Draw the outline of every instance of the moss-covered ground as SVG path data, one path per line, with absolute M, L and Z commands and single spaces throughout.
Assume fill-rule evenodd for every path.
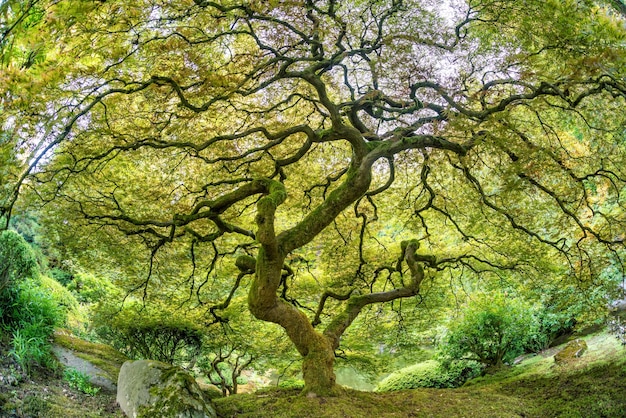
M 238 395 L 215 400 L 217 412 L 223 418 L 237 417 L 274 418 L 299 417 L 352 417 L 356 418 L 381 417 L 602 417 L 612 418 L 626 417 L 626 349 L 611 335 L 601 333 L 584 337 L 589 347 L 582 357 L 576 358 L 564 365 L 555 365 L 553 357 L 557 349 L 552 349 L 535 356 L 529 356 L 518 365 L 474 380 L 459 389 L 423 389 L 384 393 L 363 392 L 346 389 L 342 396 L 330 398 L 308 398 L 301 396 L 297 390 L 266 389 L 250 394 Z M 102 392 L 93 397 L 74 391 L 55 373 L 42 372 L 31 378 L 23 378 L 17 383 L 0 382 L 0 417 L 123 417 L 121 411 L 115 407 L 115 394 Z M 11 374 L 12 365 L 5 356 L 0 373 L 5 377 Z M 73 340 L 76 348 L 82 343 Z
M 222 417 L 254 417 L 258 418 L 315 417 L 390 417 L 554 417 L 609 418 L 626 417 L 626 348 L 622 347 L 613 336 L 602 333 L 585 337 L 589 348 L 587 352 L 565 365 L 559 366 L 555 364 L 553 356 L 558 348 L 548 350 L 539 355 L 528 357 L 517 366 L 504 369 L 495 374 L 475 379 L 459 389 L 422 389 L 383 393 L 363 392 L 347 390 L 344 396 L 335 398 L 304 398 L 296 391 L 267 390 L 251 394 L 233 396 L 215 400 L 217 408 Z

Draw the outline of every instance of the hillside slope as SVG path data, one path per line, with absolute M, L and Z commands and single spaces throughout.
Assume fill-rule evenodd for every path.
M 223 417 L 285 418 L 290 417 L 355 417 L 482 417 L 626 417 L 626 349 L 611 335 L 602 333 L 585 337 L 589 348 L 584 355 L 563 366 L 556 366 L 552 355 L 559 349 L 552 349 L 525 359 L 520 365 L 469 382 L 465 387 L 457 389 L 422 389 L 385 393 L 363 392 L 346 389 L 344 396 L 333 398 L 303 398 L 297 391 L 266 389 L 252 394 L 238 395 L 216 400 L 217 412 Z M 16 366 L 6 354 L 6 347 L 0 347 L 0 417 L 43 417 L 47 418 L 66 417 L 124 417 L 116 405 L 114 393 L 102 391 L 95 396 L 86 395 L 70 388 L 60 377 L 61 373 L 39 370 L 29 379 L 16 372 Z

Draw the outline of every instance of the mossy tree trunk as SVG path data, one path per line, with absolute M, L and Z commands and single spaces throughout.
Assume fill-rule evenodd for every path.
M 286 255 L 310 241 L 324 228 L 347 206 L 366 191 L 369 184 L 369 171 L 366 177 L 352 175 L 349 180 L 331 194 L 328 199 L 307 218 L 301 222 L 296 230 L 292 229 L 276 237 L 274 226 L 274 217 L 277 206 L 281 204 L 286 197 L 285 189 L 279 182 L 269 181 L 266 194 L 257 204 L 257 215 L 255 220 L 258 228 L 256 238 L 261 245 L 254 268 L 255 273 L 247 301 L 252 314 L 259 319 L 277 324 L 281 326 L 303 358 L 303 375 L 305 382 L 304 393 L 324 396 L 336 394 L 337 388 L 333 371 L 334 355 L 334 348 L 330 339 L 315 329 L 306 315 L 295 307 L 280 299 L 277 292 L 280 285 L 282 271 Z M 250 264 L 241 259 L 237 265 L 244 266 Z
M 278 297 L 278 290 L 285 260 L 287 254 L 310 240 L 335 218 L 337 214 L 364 192 L 369 184 L 370 177 L 353 175 L 339 188 L 314 212 L 318 218 L 305 219 L 300 225 L 304 224 L 308 227 L 294 233 L 293 229 L 277 236 L 274 229 L 274 219 L 276 208 L 287 198 L 284 186 L 279 182 L 268 180 L 265 196 L 261 198 L 257 204 L 257 215 L 255 220 L 258 228 L 257 239 L 261 245 L 256 260 L 243 255 L 236 264 L 240 269 L 249 271 L 254 269 L 254 278 L 248 296 L 248 302 L 251 312 L 256 318 L 280 325 L 284 330 L 303 358 L 303 376 L 305 383 L 304 394 L 314 396 L 318 395 L 325 396 L 337 394 L 338 390 L 333 369 L 334 359 L 334 351 L 339 345 L 339 339 L 365 306 L 374 303 L 381 303 L 418 294 L 420 284 L 424 276 L 420 262 L 434 262 L 433 258 L 420 256 L 415 253 L 420 244 L 415 240 L 402 242 L 402 251 L 396 268 L 400 270 L 403 261 L 408 265 L 411 278 L 405 287 L 388 291 L 362 295 L 346 296 L 346 309 L 331 321 L 323 333 L 316 330 L 313 325 L 320 318 L 316 317 L 313 322 L 301 311 Z

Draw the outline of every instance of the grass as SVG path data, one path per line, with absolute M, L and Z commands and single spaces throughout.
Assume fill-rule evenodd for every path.
M 307 398 L 300 396 L 298 390 L 282 390 L 278 389 L 214 400 L 220 417 L 286 418 L 291 417 L 355 417 L 434 417 L 586 417 L 626 417 L 626 348 L 621 347 L 613 336 L 603 333 L 585 337 L 589 350 L 581 357 L 573 360 L 565 366 L 556 366 L 553 357 L 555 349 L 527 359 L 517 366 L 476 379 L 460 389 L 422 389 L 383 393 L 362 392 L 346 390 L 345 395 L 337 398 Z

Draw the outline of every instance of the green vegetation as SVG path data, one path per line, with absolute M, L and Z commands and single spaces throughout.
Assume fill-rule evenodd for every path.
M 463 360 L 449 361 L 444 364 L 435 360 L 429 360 L 402 369 L 389 375 L 378 384 L 375 390 L 379 392 L 383 392 L 421 388 L 453 388 L 461 386 L 468 380 L 481 374 L 482 368 L 480 364 L 474 361 L 461 361 Z
M 626 353 L 613 336 L 605 333 L 585 337 L 590 350 L 567 368 L 556 368 L 552 354 L 554 350 L 528 358 L 515 367 L 501 369 L 496 373 L 470 380 L 464 387 L 456 389 L 421 389 L 386 392 L 362 392 L 347 390 L 343 396 L 336 398 L 313 399 L 300 396 L 297 390 L 274 389 L 253 394 L 240 395 L 214 400 L 221 416 L 286 418 L 291 417 L 379 417 L 511 417 L 545 417 L 560 416 L 583 417 L 622 417 L 626 406 L 626 400 L 622 395 L 626 389 Z
M 8 230 L 0 232 L 0 259 L 2 262 L 0 265 L 0 297 L 2 297 L 3 304 L 10 304 L 11 292 L 19 282 L 27 278 L 31 278 L 35 279 L 39 277 L 39 268 L 34 253 L 31 248 L 22 236 L 13 231 Z M 11 316 L 7 318 L 3 311 L 3 321 L 11 321 Z
M 29 375 L 33 364 L 53 366 L 53 358 L 50 352 L 49 339 L 54 331 L 55 326 L 62 322 L 62 317 L 59 308 L 54 299 L 50 296 L 33 281 L 25 280 L 17 287 L 17 294 L 12 306 L 13 310 L 11 316 L 14 321 L 12 328 L 12 348 L 11 353 L 19 364 Z
M 120 312 L 110 305 L 101 307 L 97 310 L 93 321 L 93 325 L 98 336 L 129 357 L 135 359 L 150 359 L 172 364 L 180 364 L 199 354 L 202 343 L 203 330 L 194 318 L 183 313 L 168 310 L 167 306 L 146 308 L 140 303 L 128 303 Z
M 49 292 L 45 285 L 45 279 L 41 278 L 38 264 L 32 248 L 20 235 L 13 231 L 3 231 L 0 235 L 0 325 L 10 336 L 11 347 L 10 354 L 27 374 L 30 374 L 33 366 L 38 365 L 54 367 L 53 357 L 50 353 L 49 339 L 57 325 L 61 325 L 65 320 L 65 315 L 60 307 L 61 299 L 59 293 Z M 71 297 L 67 297 L 65 301 L 71 304 Z
M 89 376 L 84 373 L 79 371 L 75 369 L 68 368 L 63 371 L 63 379 L 68 383 L 70 387 L 78 390 L 84 393 L 92 396 L 96 394 L 100 391 L 100 388 L 92 386 L 89 380 Z
M 54 333 L 54 343 L 62 347 L 72 350 L 78 357 L 83 358 L 107 373 L 109 378 L 114 382 L 118 380 L 119 371 L 122 365 L 128 358 L 123 355 L 108 345 L 90 342 L 75 337 L 61 331 Z
M 604 327 L 609 306 L 626 306 L 626 4 L 623 0 L 448 0 L 155 1 L 0 0 L 0 341 L 6 373 L 0 375 L 0 395 L 38 375 L 61 375 L 50 350 L 52 342 L 70 348 L 114 377 L 124 356 L 171 362 L 220 390 L 224 407 L 251 402 L 224 414 L 255 414 L 251 407 L 282 413 L 288 404 L 299 414 L 385 416 L 406 389 L 420 387 L 410 408 L 429 407 L 448 395 L 441 413 L 487 415 L 550 415 L 557 406 L 570 415 L 583 414 L 581 399 L 595 403 L 589 414 L 613 415 L 621 404 L 612 388 L 605 399 L 559 381 L 583 382 L 582 369 L 592 377 L 604 366 L 575 361 L 557 372 L 535 358 L 539 391 L 550 394 L 550 401 L 538 402 L 524 367 L 508 368 L 523 356 L 543 352 L 589 326 Z M 12 414 L 41 415 L 57 401 L 28 392 L 21 397 L 6 395 Z M 337 383 L 336 366 L 352 371 L 365 388 L 379 387 L 379 394 L 353 392 Z M 246 391 L 276 383 L 276 391 L 234 398 L 245 381 Z M 623 320 L 616 312 L 610 328 L 624 340 Z M 561 405 L 565 398 L 547 387 L 573 393 L 571 405 Z M 504 407 L 494 411 L 478 400 L 483 397 Z M 487 375 L 461 387 L 480 370 Z M 82 376 L 67 375 L 76 388 Z M 315 410 L 314 403 L 326 404 L 330 411 Z
M 511 362 L 516 356 L 521 355 L 531 338 L 544 339 L 535 337 L 538 332 L 538 324 L 530 306 L 519 300 L 507 298 L 503 294 L 491 293 L 487 294 L 478 294 L 468 305 L 464 307 L 462 317 L 452 322 L 442 345 L 444 355 L 456 360 L 466 359 L 476 361 L 488 367 L 501 367 L 504 362 Z

